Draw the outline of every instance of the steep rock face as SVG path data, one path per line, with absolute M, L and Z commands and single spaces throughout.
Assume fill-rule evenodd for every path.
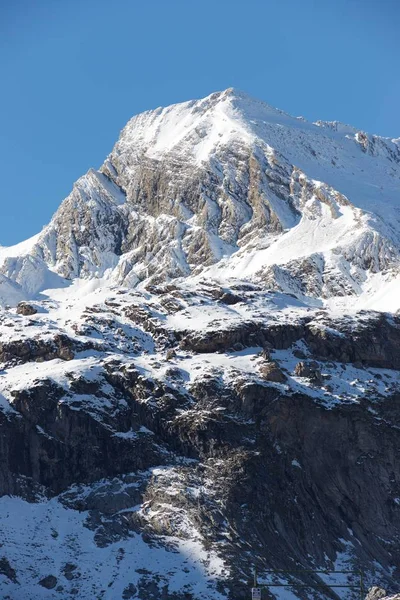
M 101 277 L 107 268 L 113 268 L 122 252 L 122 244 L 127 228 L 125 216 L 118 208 L 124 200 L 124 195 L 114 184 L 101 174 L 91 170 L 76 183 L 70 196 L 64 201 L 55 215 L 48 229 L 41 237 L 40 245 L 36 247 L 36 251 L 49 265 L 57 265 L 57 271 L 63 276 L 69 278 L 80 276 L 84 277 L 93 276 Z
M 364 313 L 364 319 L 356 322 L 350 318 L 332 319 L 327 314 L 321 315 L 314 319 L 307 317 L 291 323 L 265 323 L 260 320 L 239 323 L 209 330 L 188 332 L 180 341 L 180 347 L 195 352 L 203 353 L 241 349 L 246 347 L 259 346 L 283 350 L 288 348 L 298 341 L 304 340 L 311 355 L 320 360 L 332 360 L 347 363 L 359 363 L 370 366 L 392 369 L 399 369 L 400 321 L 399 317 L 377 313 Z
M 195 519 L 209 541 L 217 542 L 229 523 L 230 536 L 222 552 L 230 560 L 232 593 L 238 595 L 237 578 L 250 577 L 254 560 L 261 576 L 264 568 L 295 569 L 296 564 L 305 566 L 304 556 L 310 556 L 320 568 L 332 569 L 338 553 L 346 549 L 343 539 L 354 549 L 353 562 L 366 568 L 371 556 L 380 564 L 398 564 L 398 529 L 393 530 L 397 504 L 386 500 L 397 496 L 399 439 L 393 426 L 377 427 L 364 407 L 342 407 L 331 411 L 313 406 L 308 397 L 271 398 L 267 388 L 259 385 L 257 391 L 244 388 L 239 392 L 248 417 L 256 418 L 255 424 L 230 426 L 213 411 L 206 419 L 179 418 L 170 401 L 138 413 L 142 427 L 152 427 L 157 441 L 179 449 L 192 457 L 201 456 L 203 465 L 184 468 L 182 474 L 197 490 L 207 473 L 208 485 L 212 482 L 215 508 L 210 512 L 213 502 L 203 491 L 200 504 L 191 505 L 190 496 L 170 496 L 168 490 L 173 480 L 170 473 L 164 481 L 150 482 L 142 498 L 147 510 L 156 516 L 149 518 L 153 533 L 167 535 L 182 534 L 176 510 Z M 112 476 L 158 464 L 160 460 L 152 440 L 143 433 L 141 441 L 109 437 L 106 429 L 81 411 L 61 410 L 54 427 L 50 409 L 53 396 L 48 388 L 45 395 L 36 390 L 30 394 L 30 400 L 19 395 L 14 404 L 32 427 L 39 422 L 45 428 L 41 434 L 27 428 L 16 437 L 15 423 L 5 447 L 12 456 L 11 469 L 54 492 L 65 490 L 69 482 L 87 482 L 102 476 Z M 233 397 L 226 393 L 224 403 L 237 418 L 242 412 L 238 404 L 233 412 Z M 2 492 L 21 493 L 21 486 L 16 480 L 11 487 L 9 477 Z M 131 381 L 124 380 L 126 392 L 134 396 L 141 393 Z M 208 399 L 202 405 L 210 411 L 216 392 L 210 390 Z M 243 553 L 248 544 L 258 553 L 244 560 Z M 250 449 L 245 441 L 249 436 L 257 440 Z M 252 396 L 258 398 L 250 413 L 248 407 Z M 176 422 L 169 433 L 167 424 L 172 419 Z M 31 411 L 29 403 L 35 403 L 35 416 Z M 26 464 L 32 464 L 32 470 L 24 472 Z M 80 510 L 87 510 L 86 503 L 81 501 Z M 240 594 L 246 597 L 247 589 L 244 585 Z M 62 478 L 58 467 L 63 464 Z M 183 493 L 185 484 L 179 483 Z M 109 502 L 114 502 L 110 491 Z
M 305 337 L 312 353 L 322 360 L 327 359 L 337 360 L 343 362 L 360 362 L 366 365 L 394 369 L 400 369 L 399 354 L 400 332 L 400 322 L 399 317 L 377 313 L 371 315 L 367 314 L 365 319 L 355 326 L 351 319 L 343 319 L 335 323 L 329 319 L 319 320 L 308 325 Z
M 88 482 L 132 471 L 145 469 L 152 464 L 162 463 L 162 459 L 149 436 L 144 433 L 129 437 L 115 436 L 110 429 L 110 422 L 117 428 L 130 430 L 141 429 L 130 416 L 128 409 L 118 414 L 119 424 L 114 424 L 111 416 L 103 422 L 96 417 L 96 413 L 89 410 L 81 410 L 82 403 L 71 397 L 72 392 L 76 395 L 84 391 L 85 395 L 101 393 L 101 388 L 99 384 L 84 385 L 84 381 L 74 380 L 71 385 L 69 397 L 64 399 L 65 391 L 49 379 L 37 383 L 31 389 L 14 393 L 13 405 L 22 419 L 13 414 L 2 421 L 2 477 L 1 494 L 15 494 L 21 491 L 20 477 L 29 478 L 35 483 L 48 489 L 50 494 L 59 493 L 73 483 L 83 481 Z

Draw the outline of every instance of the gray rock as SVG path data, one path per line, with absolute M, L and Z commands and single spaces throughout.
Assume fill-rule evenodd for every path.
M 12 567 L 8 559 L 4 556 L 0 559 L 0 574 L 5 576 L 6 577 L 11 581 L 15 583 L 17 583 L 17 578 L 15 569 Z
M 270 348 L 267 347 L 263 349 L 261 353 L 261 357 L 266 361 L 270 361 L 271 359 L 271 353 Z
M 65 578 L 70 581 L 76 578 L 77 576 L 77 565 L 76 565 L 72 563 L 67 563 L 62 567 L 62 572 Z
M 371 587 L 365 599 L 366 600 L 382 600 L 387 596 L 387 592 L 384 589 L 377 586 L 372 586 L 374 587 Z
M 57 583 L 57 579 L 54 575 L 49 575 L 39 581 L 39 584 L 47 589 L 53 589 L 56 587 Z
M 302 362 L 301 360 L 295 367 L 294 372 L 296 376 L 307 378 L 316 383 L 322 383 L 322 375 L 318 363 L 314 361 Z
M 123 591 L 123 592 L 122 596 L 123 600 L 129 600 L 134 597 L 137 593 L 137 587 L 132 583 L 130 583 Z
M 231 292 L 224 292 L 219 299 L 221 303 L 229 305 L 233 305 L 243 301 L 243 298 Z
M 171 348 L 167 350 L 166 355 L 166 359 L 167 361 L 171 360 L 176 357 L 176 351 L 173 349 Z
M 286 376 L 279 367 L 277 363 L 273 361 L 261 365 L 259 369 L 261 377 L 267 381 L 279 383 L 283 383 L 287 381 L 287 377 Z
M 28 316 L 36 314 L 38 312 L 36 308 L 33 305 L 26 302 L 20 302 L 17 306 L 16 312 L 21 315 Z

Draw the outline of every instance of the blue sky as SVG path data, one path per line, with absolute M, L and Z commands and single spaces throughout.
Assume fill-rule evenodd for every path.
M 0 225 L 0 245 L 11 245 L 41 230 L 71 188 L 74 181 L 91 167 L 98 167 L 112 148 L 120 130 L 131 116 L 146 109 L 203 96 L 215 91 L 234 86 L 290 113 L 312 119 L 340 120 L 370 132 L 392 137 L 400 137 L 400 2 L 395 0 L 161 0 L 15 0 L 0 3 L 0 58 L 1 80 L 0 109 L 0 161 L 2 175 Z

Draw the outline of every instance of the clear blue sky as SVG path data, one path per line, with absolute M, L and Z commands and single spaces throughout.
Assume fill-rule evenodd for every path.
M 0 54 L 1 82 L 0 107 L 0 151 L 1 179 L 0 244 L 7 245 L 18 242 L 41 230 L 71 188 L 74 181 L 91 167 L 98 167 L 111 149 L 122 127 L 131 116 L 146 109 L 207 95 L 212 92 L 234 86 L 290 113 L 312 119 L 340 120 L 370 132 L 392 137 L 400 137 L 400 0 L 22 0 L 5 0 L 0 3 Z

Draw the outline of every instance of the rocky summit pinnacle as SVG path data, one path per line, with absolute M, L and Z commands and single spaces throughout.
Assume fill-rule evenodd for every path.
M 255 571 L 270 598 L 352 599 L 361 595 L 359 583 L 394 594 L 400 587 L 399 390 L 400 386 L 400 140 L 371 135 L 335 121 L 309 123 L 230 88 L 203 98 L 145 112 L 130 119 L 103 165 L 81 176 L 43 231 L 26 242 L 0 250 L 0 595 L 17 600 L 109 598 L 118 599 L 232 600 L 248 598 Z

